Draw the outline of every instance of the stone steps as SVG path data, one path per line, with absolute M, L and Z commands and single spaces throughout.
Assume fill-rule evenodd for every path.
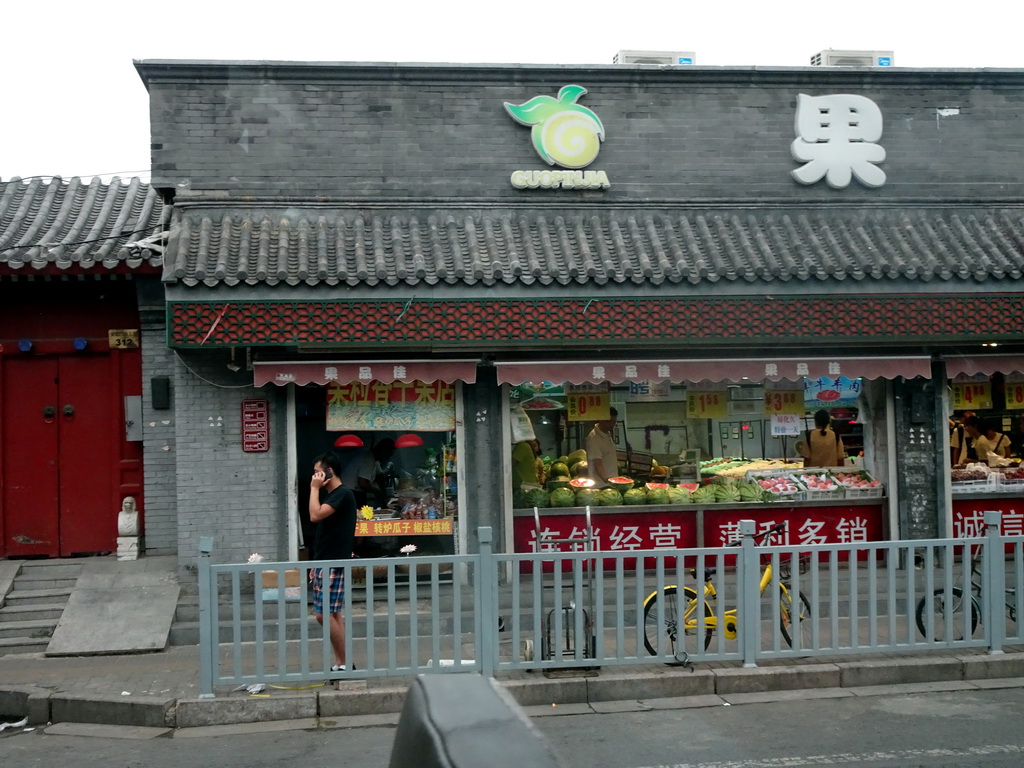
M 44 652 L 47 648 L 52 634 L 62 614 L 82 568 L 81 563 L 65 560 L 47 561 L 24 561 L 14 578 L 11 591 L 6 595 L 0 608 L 0 655 Z

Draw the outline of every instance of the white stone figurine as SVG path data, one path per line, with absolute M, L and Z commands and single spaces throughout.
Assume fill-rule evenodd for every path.
M 124 498 L 120 512 L 118 514 L 118 533 L 120 537 L 133 536 L 138 536 L 139 532 L 138 527 L 138 515 L 135 498 L 130 496 Z

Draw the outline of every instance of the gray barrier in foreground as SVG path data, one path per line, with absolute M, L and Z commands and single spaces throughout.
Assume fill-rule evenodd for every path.
M 556 768 L 560 765 L 545 740 L 513 698 L 494 679 L 471 673 L 445 675 L 419 675 L 409 688 L 398 724 L 389 764 L 390 768 L 491 768 L 496 765 L 529 766 L 533 768 Z

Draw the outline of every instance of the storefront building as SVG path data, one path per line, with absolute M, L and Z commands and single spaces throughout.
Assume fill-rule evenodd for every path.
M 163 493 L 169 479 L 166 468 L 173 428 L 159 402 L 155 408 L 149 381 L 166 377 L 172 364 L 164 336 L 164 294 L 159 278 L 167 210 L 154 189 L 138 181 L 12 179 L 0 184 L 0 558 L 54 557 L 115 552 L 118 547 L 118 514 L 129 498 L 140 520 L 134 531 L 149 536 L 151 553 L 174 554 L 176 534 L 173 499 Z M 148 516 L 147 501 L 155 502 Z
M 696 464 L 693 486 L 707 480 L 718 458 L 760 459 L 765 472 L 785 471 L 813 411 L 827 406 L 856 466 L 877 485 L 753 499 L 736 495 L 595 505 L 603 548 L 684 546 L 727 541 L 739 517 L 790 523 L 790 540 L 827 541 L 946 535 L 968 516 L 973 494 L 952 494 L 947 419 L 966 380 L 991 387 L 991 416 L 1012 416 L 1011 386 L 1023 372 L 1024 162 L 1016 151 L 1024 73 L 1015 71 L 782 69 L 298 64 L 147 61 L 136 64 L 152 98 L 153 184 L 173 200 L 172 231 L 164 264 L 168 346 L 182 361 L 175 374 L 177 549 L 184 562 L 205 534 L 216 534 L 219 559 L 295 555 L 308 533 L 303 504 L 313 459 L 321 450 L 358 451 L 396 441 L 384 461 L 398 504 L 379 506 L 363 532 L 387 552 L 411 536 L 427 551 L 473 550 L 477 525 L 494 525 L 505 549 L 531 548 L 579 529 L 582 509 L 545 476 L 530 497 L 512 476 L 514 431 L 525 413 L 545 455 L 556 459 L 582 449 L 595 418 L 617 409 L 618 472 L 645 483 L 661 463 L 676 486 Z M 542 506 L 539 530 L 531 507 Z

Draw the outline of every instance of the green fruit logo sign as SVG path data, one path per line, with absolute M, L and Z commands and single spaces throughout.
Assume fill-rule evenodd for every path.
M 532 126 L 532 140 L 537 153 L 549 164 L 571 169 L 584 168 L 595 160 L 605 135 L 604 128 L 598 116 L 591 110 L 574 102 L 588 91 L 579 85 L 565 85 L 559 92 L 557 100 L 545 95 L 535 97 L 520 105 L 507 102 L 503 105 L 513 119 L 525 126 Z
M 578 171 L 589 165 L 596 159 L 605 136 L 605 129 L 599 117 L 591 110 L 575 102 L 588 91 L 580 85 L 566 85 L 560 89 L 557 99 L 546 95 L 537 96 L 522 104 L 504 103 L 504 108 L 512 118 L 522 125 L 530 126 L 533 146 L 541 158 L 549 165 L 570 169 L 566 172 L 552 171 L 516 171 L 512 177 L 513 186 L 524 187 L 606 188 L 610 185 L 604 171 Z

